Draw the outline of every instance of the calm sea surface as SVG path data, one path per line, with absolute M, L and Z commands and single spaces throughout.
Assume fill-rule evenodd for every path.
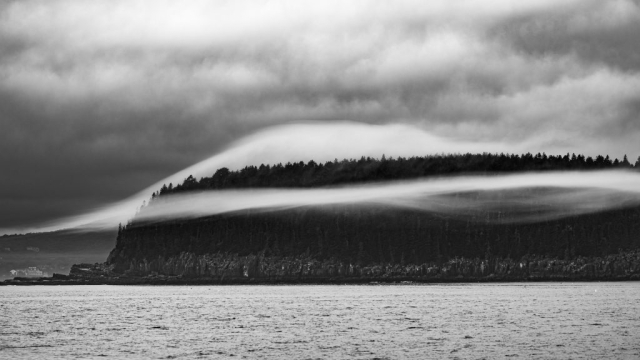
M 620 283 L 547 283 L 525 284 L 421 285 L 313 286 L 70 286 L 0 287 L 0 359 L 98 358 L 258 358 L 277 359 L 470 358 L 531 358 L 640 359 L 640 282 Z

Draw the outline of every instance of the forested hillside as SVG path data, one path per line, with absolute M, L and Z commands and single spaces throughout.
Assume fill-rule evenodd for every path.
M 307 254 L 318 260 L 333 258 L 352 263 L 418 263 L 442 261 L 457 257 L 476 258 L 510 258 L 519 259 L 524 256 L 544 255 L 560 259 L 616 253 L 621 249 L 640 248 L 640 209 L 636 208 L 584 215 L 537 223 L 515 224 L 494 222 L 489 218 L 461 220 L 454 217 L 393 208 L 362 206 L 335 206 L 322 208 L 308 208 L 271 212 L 245 211 L 187 221 L 178 221 L 126 228 L 120 234 L 111 259 L 123 258 L 176 256 L 185 251 L 200 255 L 210 253 L 233 253 L 241 256 L 263 252 L 266 256 L 292 256 Z
M 311 206 L 271 212 L 247 210 L 195 219 L 145 223 L 133 221 L 119 231 L 116 245 L 106 263 L 117 273 L 145 275 L 154 274 L 240 278 L 260 278 L 276 276 L 281 279 L 338 276 L 372 277 L 381 276 L 459 276 L 477 279 L 498 274 L 505 279 L 541 278 L 583 279 L 602 279 L 620 276 L 628 278 L 640 270 L 640 236 L 640 208 L 634 207 L 544 221 L 518 223 L 504 220 L 509 218 L 509 212 L 493 211 L 465 216 L 439 214 L 379 205 L 338 205 L 318 207 Z M 257 187 L 312 187 L 361 182 L 473 173 L 634 168 L 625 157 L 622 162 L 598 155 L 595 159 L 575 156 L 465 154 L 377 160 L 366 158 L 317 164 L 313 162 L 270 166 L 248 166 L 239 171 L 219 170 L 211 177 L 197 180 L 190 176 L 182 185 L 164 187 L 152 197 L 186 191 Z M 549 189 L 528 189 L 535 194 Z

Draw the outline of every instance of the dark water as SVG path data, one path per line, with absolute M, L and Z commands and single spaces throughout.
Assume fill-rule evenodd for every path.
M 620 283 L 551 283 L 517 284 L 340 286 L 159 286 L 72 286 L 0 287 L 0 359 L 99 358 L 241 358 L 296 359 L 450 358 L 473 359 L 513 358 L 640 359 L 640 282 Z

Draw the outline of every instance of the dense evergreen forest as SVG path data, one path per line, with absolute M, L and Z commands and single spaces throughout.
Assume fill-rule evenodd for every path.
M 640 169 L 640 156 L 634 165 L 630 163 L 625 155 L 622 161 L 617 159 L 611 160 L 608 156 L 586 157 L 582 155 L 553 155 L 539 154 L 533 155 L 529 153 L 523 155 L 503 154 L 466 154 L 458 155 L 439 155 L 405 158 L 387 158 L 375 159 L 368 157 L 355 160 L 330 161 L 323 164 L 313 161 L 272 165 L 248 166 L 235 172 L 225 168 L 217 170 L 213 176 L 196 179 L 190 176 L 181 184 L 164 186 L 151 197 L 172 193 L 195 190 L 228 189 L 233 188 L 314 187 L 353 183 L 390 180 L 409 179 L 430 176 L 438 176 L 466 173 L 495 173 L 537 171 L 624 169 Z
M 640 209 L 634 208 L 571 217 L 550 221 L 522 224 L 493 222 L 502 214 L 494 213 L 479 219 L 465 219 L 404 209 L 353 205 L 318 208 L 309 207 L 275 212 L 245 211 L 191 220 L 128 227 L 121 232 L 116 247 L 118 252 L 128 258 L 141 254 L 153 258 L 160 256 L 175 256 L 184 251 L 196 254 L 216 253 L 255 254 L 263 251 L 271 256 L 295 256 L 306 253 L 317 259 L 337 258 L 343 261 L 357 263 L 420 263 L 445 260 L 456 257 L 475 258 L 508 258 L 519 259 L 524 256 L 543 255 L 565 260 L 578 256 L 597 256 L 640 247 Z
M 305 207 L 271 212 L 247 210 L 188 220 L 175 220 L 151 223 L 133 221 L 118 231 L 116 246 L 106 263 L 119 271 L 132 271 L 193 274 L 223 273 L 235 265 L 236 276 L 248 276 L 245 269 L 261 267 L 255 274 L 265 274 L 271 271 L 287 272 L 292 267 L 310 269 L 311 262 L 323 262 L 315 274 L 329 274 L 334 262 L 342 269 L 357 267 L 362 275 L 374 264 L 396 264 L 408 269 L 412 266 L 450 266 L 437 264 L 467 263 L 476 275 L 485 271 L 485 261 L 497 268 L 514 261 L 528 263 L 529 259 L 546 259 L 545 265 L 557 260 L 576 265 L 588 257 L 601 274 L 580 272 L 585 278 L 598 279 L 612 274 L 602 257 L 637 251 L 640 247 L 640 208 L 634 207 L 558 219 L 519 223 L 502 220 L 509 217 L 509 213 L 494 211 L 468 216 L 428 213 L 423 211 L 378 205 L 337 205 L 320 207 Z M 392 158 L 333 161 L 321 165 L 314 162 L 251 166 L 235 171 L 220 168 L 213 176 L 196 180 L 191 176 L 178 186 L 165 186 L 152 197 L 184 191 L 260 187 L 310 187 L 362 182 L 471 173 L 481 174 L 528 171 L 612 169 L 617 168 L 640 169 L 640 160 L 633 166 L 626 157 L 621 161 L 599 156 L 595 158 L 571 155 L 560 156 L 530 155 L 465 154 L 391 159 Z M 548 189 L 527 189 L 535 195 Z M 634 260 L 627 264 L 640 264 L 640 258 Z M 561 268 L 557 273 L 566 275 L 566 268 Z

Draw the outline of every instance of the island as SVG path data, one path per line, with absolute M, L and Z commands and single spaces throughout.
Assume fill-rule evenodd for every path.
M 572 170 L 585 172 L 606 169 L 639 170 L 640 165 L 601 156 L 525 154 L 521 155 L 484 153 L 441 155 L 406 158 L 364 158 L 317 163 L 313 161 L 271 165 L 247 166 L 239 170 L 219 169 L 210 177 L 198 179 L 190 176 L 181 184 L 168 184 L 154 192 L 135 217 L 118 229 L 114 248 L 104 263 L 74 265 L 68 275 L 55 274 L 50 278 L 16 278 L 3 284 L 275 284 L 407 283 L 530 281 L 585 281 L 640 280 L 640 207 L 634 206 L 540 220 L 512 221 L 509 208 L 458 215 L 376 204 L 337 204 L 321 206 L 301 206 L 271 211 L 248 209 L 195 218 L 146 221 L 142 215 L 171 195 L 235 189 L 310 189 L 436 177 L 453 177 L 470 174 L 488 176 L 497 174 Z M 535 187 L 523 190 L 529 197 L 552 192 L 558 189 Z M 477 199 L 488 194 L 465 191 L 455 196 Z

